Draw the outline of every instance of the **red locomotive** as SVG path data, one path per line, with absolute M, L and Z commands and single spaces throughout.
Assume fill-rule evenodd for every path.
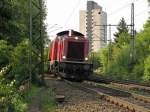
M 61 76 L 61 77 L 75 79 L 79 80 L 86 79 L 92 72 L 93 65 L 88 62 L 89 44 L 89 40 L 81 33 L 76 31 L 70 30 L 66 30 L 68 31 L 64 31 L 57 33 L 57 35 L 54 41 L 51 42 L 50 49 L 49 57 L 50 65 L 50 71 L 53 73 L 55 73 Z

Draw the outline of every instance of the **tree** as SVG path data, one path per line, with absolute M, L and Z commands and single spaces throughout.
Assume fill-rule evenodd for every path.
M 29 5 L 28 0 L 0 0 L 0 35 L 0 40 L 5 40 L 10 44 L 14 46 L 15 46 L 26 38 L 29 38 Z M 44 21 L 46 17 L 46 13 L 45 2 L 43 2 L 42 5 L 42 24 L 43 38 L 45 38 L 47 37 L 45 25 Z M 35 21 L 33 21 L 33 30 L 34 34 L 36 37 L 39 36 L 39 32 L 38 28 L 40 27 L 40 23 L 39 16 L 37 16 L 37 20 Z M 38 8 L 33 7 L 33 16 L 35 17 L 38 13 Z M 36 0 L 34 0 L 34 2 L 38 7 L 38 1 Z
M 7 43 L 2 44 L 0 47 L 3 48 L 1 51 L 0 49 L 1 54 L 0 65 L 1 63 L 0 67 L 2 67 L 6 65 L 11 63 L 13 66 L 13 74 L 11 75 L 17 76 L 17 74 L 21 74 L 21 72 L 25 71 L 24 73 L 29 74 L 28 73 L 28 64 L 27 66 L 28 60 L 28 55 L 29 49 L 27 45 L 23 45 L 22 42 L 28 43 L 29 35 L 29 2 L 25 0 L 0 0 L 0 40 L 3 40 Z M 33 48 L 31 49 L 35 50 L 38 55 L 40 54 L 40 50 L 42 45 L 38 43 L 42 40 L 36 38 L 40 36 L 40 31 L 39 29 L 42 24 L 42 38 L 47 39 L 46 26 L 44 22 L 46 15 L 46 13 L 45 2 L 42 3 L 42 13 L 41 18 L 42 16 L 42 23 L 39 19 L 39 16 L 36 16 L 39 12 L 39 9 L 34 7 L 37 5 L 38 7 L 39 3 L 38 0 L 35 0 L 34 3 L 35 5 L 33 5 L 33 14 L 34 18 L 35 16 L 38 18 L 37 19 L 33 21 L 33 33 L 34 37 L 33 39 L 34 43 L 36 41 L 37 44 L 34 44 Z M 9 56 L 13 53 L 4 53 L 8 51 L 7 49 L 7 46 L 13 46 L 11 51 L 14 51 L 13 56 L 14 56 L 10 63 L 10 60 L 7 60 L 12 56 Z M 34 56 L 34 58 L 36 61 L 33 60 L 33 65 L 36 65 L 38 62 L 39 64 L 39 58 L 38 56 Z M 21 58 L 25 60 L 27 62 L 23 62 L 21 59 Z M 22 62 L 23 63 L 22 66 L 23 64 L 22 69 L 20 66 Z M 18 77 L 18 80 L 23 80 L 21 78 L 19 79 Z M 26 74 L 22 75 L 26 77 Z M 25 57 L 24 54 L 27 53 Z M 23 54 L 23 49 L 24 51 L 24 53 Z M 37 69 L 35 72 L 38 71 Z M 4 49 L 3 47 L 4 47 L 6 48 Z M 17 67 L 18 65 L 18 69 Z
M 29 61 L 28 63 L 29 55 L 29 5 L 29 1 L 27 0 L 0 0 L 0 111 L 5 112 L 26 112 L 27 106 L 22 96 L 22 93 L 18 88 L 25 80 L 29 78 Z M 45 25 L 44 21 L 46 16 L 46 11 L 44 1 L 42 4 L 43 8 L 42 9 L 42 22 L 40 25 L 40 21 L 36 15 L 37 15 L 39 9 L 38 9 L 34 7 L 33 10 L 33 16 L 37 18 L 36 21 L 33 21 L 33 27 L 34 34 L 37 38 L 40 32 L 36 29 L 39 28 L 41 24 L 42 26 L 42 34 L 44 39 L 47 37 Z M 32 68 L 35 68 L 36 64 L 34 64 L 39 62 L 39 57 L 32 53 L 33 57 L 32 64 Z M 37 74 L 39 73 L 36 69 L 32 74 L 32 81 L 36 80 L 38 78 Z M 39 54 L 38 47 L 42 45 L 37 44 L 31 49 L 37 54 Z M 34 0 L 34 4 L 37 6 L 39 1 L 35 0 Z M 35 42 L 38 39 L 34 38 L 33 38 Z
M 5 40 L 10 44 L 14 46 L 18 45 L 16 44 L 20 42 L 21 42 L 22 38 L 26 37 L 25 36 L 25 34 L 23 37 L 25 26 L 26 25 L 20 22 L 21 21 L 25 20 L 26 19 L 22 17 L 24 16 L 20 14 L 23 12 L 20 12 L 21 10 L 20 11 L 21 7 L 19 10 L 19 5 L 20 5 L 22 4 L 16 1 L 18 0 L 1 0 L 0 3 L 1 4 L 3 5 L 0 5 L 0 22 L 1 20 L 0 27 L 0 40 Z
M 16 79 L 16 84 L 19 85 L 24 81 L 28 79 L 29 79 L 29 57 L 28 59 L 29 53 L 29 42 L 26 38 L 25 40 L 18 44 L 16 48 L 14 50 L 12 56 L 12 61 L 11 59 L 12 65 L 12 70 L 10 74 L 10 75 L 14 76 L 15 81 Z M 33 59 L 32 62 L 32 68 L 35 68 L 36 64 L 34 63 L 38 62 L 38 59 L 36 55 L 32 54 L 33 56 L 34 61 Z M 37 75 L 38 71 L 35 70 L 32 74 L 32 81 L 37 81 Z M 38 53 L 36 49 L 31 49 L 36 53 Z
M 120 39 L 121 38 L 119 38 L 122 33 L 124 33 L 126 35 L 124 36 L 128 35 L 128 30 L 129 32 L 128 27 L 126 23 L 124 18 L 121 18 L 120 22 L 119 23 L 117 29 L 119 31 L 114 34 L 115 38 L 115 43 L 118 43 Z M 124 37 L 126 38 L 128 37 Z

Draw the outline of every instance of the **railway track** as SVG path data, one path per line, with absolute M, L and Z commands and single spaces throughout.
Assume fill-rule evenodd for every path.
M 48 87 L 52 89 L 56 95 L 61 95 L 65 96 L 65 97 L 64 101 L 60 103 L 58 101 L 57 105 L 56 112 L 120 112 L 122 110 L 121 112 L 125 112 L 127 111 L 121 109 L 122 108 L 116 108 L 114 105 L 107 102 L 101 99 L 100 96 L 96 95 L 92 95 L 94 94 L 92 93 L 87 92 L 82 89 L 81 89 L 74 87 L 62 80 L 57 80 L 57 78 L 47 78 L 47 80 L 45 80 L 48 86 Z
M 130 94 L 131 97 L 137 100 L 142 101 L 146 103 L 150 103 L 150 97 L 146 95 L 142 95 L 139 93 L 134 93 L 134 91 L 131 91 L 121 86 L 116 86 L 116 84 L 114 85 L 113 83 L 112 85 L 110 84 L 106 85 L 102 85 L 104 86 L 111 89 L 112 88 L 119 90 L 124 91 L 129 94 Z M 102 84 L 96 83 L 94 84 L 100 85 Z M 126 85 L 125 84 L 125 86 L 126 86 Z
M 116 80 L 109 79 L 99 75 L 91 75 L 93 76 L 89 77 L 89 80 L 96 82 L 100 82 L 113 85 L 114 86 L 125 89 L 137 92 L 137 93 L 141 93 L 142 95 L 146 95 L 150 97 L 150 85 L 148 84 L 143 84 L 131 81 Z
M 122 89 L 131 90 L 136 92 L 140 92 L 141 90 L 141 94 L 145 95 L 150 96 L 150 87 L 144 86 L 133 84 L 127 84 L 113 83 L 112 81 L 111 85 L 113 85 L 115 87 L 124 88 Z
M 107 102 L 117 106 L 119 108 L 123 108 L 127 110 L 127 112 L 150 112 L 150 97 L 148 97 L 144 95 L 142 95 L 127 91 L 128 89 L 123 88 L 125 87 L 120 86 L 119 87 L 117 83 L 110 83 L 111 87 L 103 85 L 103 84 L 96 83 L 91 81 L 85 81 L 81 83 L 77 82 L 73 82 L 66 80 L 63 81 L 70 85 L 77 88 L 81 89 L 83 91 L 89 92 L 93 94 L 97 95 L 103 100 L 107 101 Z M 47 77 L 47 79 L 52 79 L 48 77 Z M 118 88 L 115 88 L 116 87 Z
M 145 96 L 140 96 L 136 94 L 134 94 L 124 91 L 117 90 L 112 88 L 100 85 L 95 84 L 97 83 L 91 82 L 93 83 L 89 82 L 79 83 L 71 82 L 66 80 L 64 81 L 71 85 L 78 88 L 83 89 L 89 92 L 92 92 L 100 96 L 100 97 L 108 102 L 109 102 L 116 105 L 117 106 L 124 108 L 125 108 L 129 111 L 134 112 L 150 112 L 150 103 Z M 143 100 L 144 99 L 146 100 Z

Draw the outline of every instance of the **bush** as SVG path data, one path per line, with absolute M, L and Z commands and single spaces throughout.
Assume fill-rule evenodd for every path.
M 5 83 L 4 78 L 2 82 L 2 80 L 0 80 L 0 108 L 2 112 L 9 112 L 7 111 L 16 112 L 26 112 L 27 106 L 27 105 L 23 100 L 20 93 L 15 87 L 14 84 L 15 86 L 15 81 L 13 81 L 9 84 Z
M 144 63 L 142 62 L 138 63 L 137 62 L 134 66 L 132 73 L 131 77 L 132 76 L 130 79 L 135 80 L 141 82 L 143 76 L 144 70 Z
M 12 57 L 12 70 L 11 74 L 14 75 L 17 85 L 20 85 L 22 81 L 23 81 L 29 77 L 29 60 L 28 62 L 29 58 L 28 60 L 29 50 L 28 41 L 23 41 L 22 43 L 18 44 L 16 48 L 14 50 Z
M 54 92 L 50 89 L 48 89 L 44 95 L 41 100 L 42 106 L 42 112 L 55 112 L 56 104 L 54 97 Z
M 24 81 L 27 79 L 29 79 L 29 68 L 30 70 L 29 65 L 29 41 L 27 40 L 25 40 L 23 41 L 17 45 L 17 46 L 14 50 L 12 57 L 12 67 L 11 76 L 12 74 L 15 78 L 17 86 L 18 85 L 19 85 Z M 38 57 L 34 54 L 32 54 L 32 70 L 33 70 L 39 61 L 38 62 Z M 36 71 L 35 69 L 33 73 L 32 71 L 32 81 L 36 81 L 37 80 L 37 76 L 36 76 L 38 71 L 37 68 Z M 32 50 L 36 52 L 37 51 L 32 48 Z
M 101 65 L 100 52 L 93 52 L 89 55 L 89 59 L 90 63 L 94 64 L 93 65 L 93 68 L 96 69 L 100 67 Z
M 144 76 L 143 77 L 144 81 L 150 82 L 150 55 L 145 59 L 144 64 L 144 69 L 145 67 L 144 72 Z
M 114 50 L 112 53 L 111 61 L 109 58 L 109 62 L 107 61 L 108 62 L 107 65 L 107 71 L 104 73 L 106 73 L 111 77 L 113 77 L 117 79 L 129 79 L 130 77 L 129 72 L 128 68 L 129 70 L 129 50 L 128 46 L 124 46 L 122 49 L 118 49 L 117 51 L 119 52 L 113 52 L 117 50 L 115 49 L 117 48 L 113 48 Z
M 14 48 L 10 45 L 8 45 L 8 43 L 6 41 L 2 40 L 0 40 L 0 69 L 1 69 L 6 66 L 6 65 L 10 63 L 10 58 L 12 54 L 12 49 Z

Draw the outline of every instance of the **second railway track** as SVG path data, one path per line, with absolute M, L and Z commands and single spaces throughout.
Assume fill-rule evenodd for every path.
M 100 85 L 97 85 L 97 84 L 93 82 L 91 83 L 92 82 L 87 82 L 79 83 L 71 82 L 66 80 L 64 81 L 71 85 L 78 88 L 86 90 L 90 92 L 92 92 L 96 94 L 100 95 L 101 98 L 111 103 L 120 107 L 125 108 L 132 112 L 150 112 L 150 106 L 149 97 L 148 99 L 144 96 L 140 95 L 127 92 L 126 91 L 118 90 L 108 87 Z

